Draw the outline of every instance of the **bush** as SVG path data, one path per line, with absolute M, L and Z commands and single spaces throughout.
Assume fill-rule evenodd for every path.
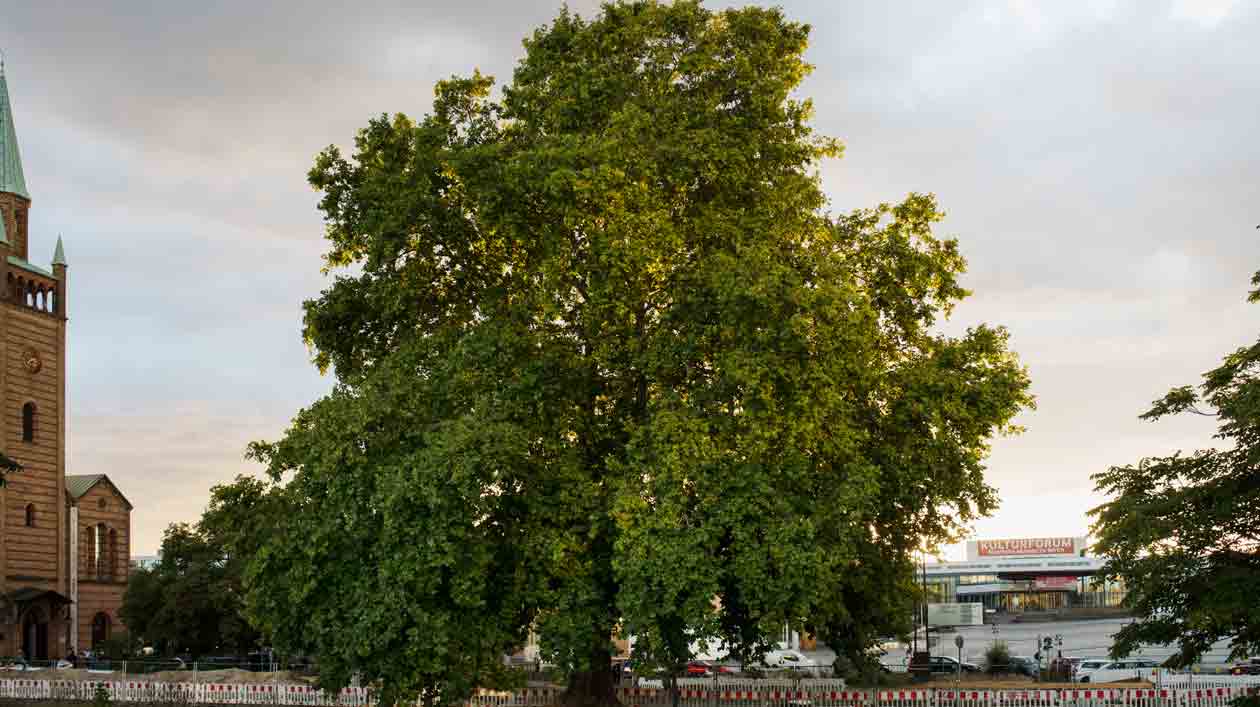
M 1011 656 L 1009 648 L 1005 642 L 1001 641 L 993 641 L 985 651 L 985 671 L 991 674 L 1005 674 L 1010 672 L 1011 664 Z
M 1260 707 L 1260 693 L 1253 690 L 1249 690 L 1249 694 L 1236 697 L 1230 702 L 1231 707 Z
M 95 652 L 101 656 L 113 660 L 127 660 L 136 656 L 139 652 L 141 647 L 138 641 L 132 639 L 127 632 L 118 632 L 100 644 Z

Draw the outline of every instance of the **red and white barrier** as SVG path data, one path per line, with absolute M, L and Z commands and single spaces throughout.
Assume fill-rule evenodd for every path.
M 364 688 L 346 688 L 334 697 L 307 685 L 261 683 L 257 684 L 206 684 L 151 682 L 134 680 L 101 682 L 71 681 L 0 680 L 0 699 L 19 699 L 34 703 L 45 700 L 59 700 L 91 702 L 98 688 L 103 687 L 114 703 L 145 703 L 174 701 L 213 705 L 221 704 L 240 705 L 305 705 L 335 707 L 366 707 L 371 704 L 368 690 Z
M 868 690 L 802 689 L 704 689 L 689 687 L 679 690 L 679 703 L 685 707 L 1229 707 L 1233 699 L 1248 694 L 1260 694 L 1260 686 L 1232 686 L 1183 689 L 1098 687 L 1045 690 L 1034 689 L 988 690 L 943 687 Z M 304 684 L 207 684 L 148 682 L 139 680 L 98 682 L 57 681 L 26 679 L 0 679 L 0 699 L 36 704 L 42 701 L 91 701 L 99 687 L 105 689 L 112 702 L 138 704 L 173 701 L 210 705 L 306 705 L 322 707 L 371 707 L 374 703 L 367 688 L 346 688 L 334 696 Z M 478 691 L 463 707 L 550 707 L 558 702 L 563 691 L 556 688 L 532 688 L 511 692 Z M 616 691 L 624 707 L 673 707 L 671 692 L 658 688 L 627 688 Z

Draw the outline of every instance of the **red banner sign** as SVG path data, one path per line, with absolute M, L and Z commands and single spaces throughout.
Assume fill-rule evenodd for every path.
M 1073 538 L 1043 538 L 988 540 L 981 540 L 977 542 L 978 555 L 986 557 L 1038 555 L 1055 555 L 1074 554 L 1074 547 Z
M 1077 588 L 1077 584 L 1078 578 L 1071 576 L 1039 576 L 1034 579 L 1034 588 L 1042 590 L 1071 590 Z

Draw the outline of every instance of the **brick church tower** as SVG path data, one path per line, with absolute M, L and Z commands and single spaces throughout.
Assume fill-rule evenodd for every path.
M 4 69 L 0 63 L 0 453 L 22 465 L 21 472 L 9 474 L 0 495 L 0 656 L 23 656 L 34 662 L 59 658 L 105 639 L 118 626 L 117 613 L 127 577 L 130 505 L 104 476 L 66 477 L 66 343 L 69 276 L 61 239 L 57 240 L 50 268 L 31 262 L 32 240 L 28 228 L 31 202 L 24 176 Z

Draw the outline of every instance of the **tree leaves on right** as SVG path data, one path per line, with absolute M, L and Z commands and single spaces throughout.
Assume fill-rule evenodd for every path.
M 1000 327 L 979 326 L 947 336 L 940 325 L 966 292 L 959 243 L 932 234 L 942 215 L 930 194 L 841 216 L 828 215 L 816 168 L 841 147 L 810 128 L 811 104 L 793 97 L 811 67 L 803 60 L 809 29 L 770 9 L 708 10 L 698 2 L 610 2 L 590 21 L 566 11 L 526 40 L 524 57 L 496 100 L 492 80 L 479 74 L 438 84 L 433 112 L 422 119 L 380 117 L 359 133 L 352 156 L 329 147 L 309 175 L 322 197 L 332 286 L 306 305 L 305 334 L 318 365 L 337 374 L 336 390 L 299 414 L 282 440 L 254 445 L 253 454 L 268 465 L 285 511 L 248 565 L 250 613 L 285 652 L 315 654 L 327 685 L 343 684 L 355 675 L 384 689 L 383 697 L 450 703 L 498 677 L 503 658 L 536 629 L 545 655 L 568 679 L 567 705 L 613 703 L 612 637 L 634 636 L 639 664 L 677 670 L 702 640 L 723 645 L 736 659 L 755 661 L 790 624 L 859 659 L 878 637 L 908 630 L 916 550 L 959 538 L 971 520 L 994 509 L 996 498 L 983 473 L 990 442 L 1031 402 L 1028 378 Z
M 1216 416 L 1218 448 L 1141 459 L 1137 464 L 1112 467 L 1093 476 L 1098 491 L 1112 498 L 1093 510 L 1094 551 L 1108 559 L 1102 576 L 1125 584 L 1126 604 L 1138 618 L 1116 634 L 1112 655 L 1126 656 L 1145 644 L 1177 646 L 1172 664 L 1182 667 L 1193 664 L 1218 641 L 1229 640 L 1232 659 L 1260 653 L 1260 374 L 1260 342 L 1228 354 L 1220 366 L 1204 374 L 1201 385 L 1175 387 L 1140 417 L 1148 422 L 1179 414 Z M 1260 271 L 1252 279 L 1251 303 L 1260 301 Z

